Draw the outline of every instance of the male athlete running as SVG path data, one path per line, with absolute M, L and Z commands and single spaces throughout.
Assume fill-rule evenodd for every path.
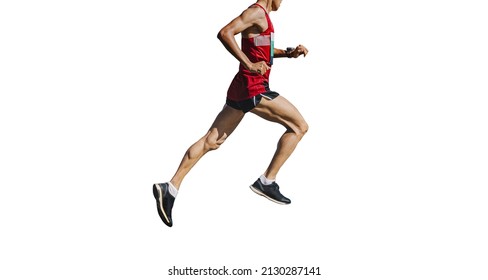
M 201 157 L 209 151 L 217 149 L 236 128 L 247 112 L 251 112 L 269 121 L 278 123 L 284 126 L 286 130 L 279 140 L 276 151 L 267 169 L 250 187 L 256 193 L 280 204 L 288 204 L 292 202 L 280 193 L 278 185 L 275 181 L 278 172 L 295 148 L 308 129 L 308 125 L 294 105 L 276 92 L 270 90 L 268 81 L 274 58 L 284 57 L 296 58 L 301 55 L 306 56 L 308 50 L 302 45 L 285 50 L 274 48 L 274 29 L 269 16 L 269 12 L 278 10 L 282 0 L 258 0 L 220 30 L 218 38 L 229 52 L 240 62 L 239 70 L 232 82 L 227 93 L 226 104 L 213 123 L 207 133 L 187 150 L 176 172 L 171 180 L 165 183 L 158 183 L 153 185 L 153 193 L 156 199 L 158 212 L 164 223 L 168 226 L 173 226 L 172 209 L 176 195 L 184 178 Z M 241 50 L 234 37 L 240 33 L 242 37 Z

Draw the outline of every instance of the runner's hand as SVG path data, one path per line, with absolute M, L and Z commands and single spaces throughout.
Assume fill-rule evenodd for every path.
M 308 49 L 302 45 L 298 45 L 290 54 L 292 55 L 290 57 L 296 58 L 303 54 L 304 58 L 307 55 L 308 51 Z
M 266 62 L 264 61 L 260 61 L 256 63 L 252 63 L 248 70 L 253 73 L 257 73 L 261 75 L 264 75 L 270 68 Z

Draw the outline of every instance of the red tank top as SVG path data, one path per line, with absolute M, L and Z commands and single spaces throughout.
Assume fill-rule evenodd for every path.
M 239 67 L 239 71 L 230 85 L 227 95 L 228 98 L 235 101 L 241 101 L 252 97 L 270 90 L 268 85 L 271 68 L 263 75 L 256 73 L 252 73 L 241 64 Z M 257 36 L 250 38 L 246 38 L 242 37 L 241 42 L 241 48 L 251 62 L 255 63 L 261 61 L 265 61 L 271 67 L 273 63 L 274 47 L 274 28 L 267 12 L 260 4 L 252 4 L 261 8 L 265 13 L 268 25 L 268 28 Z

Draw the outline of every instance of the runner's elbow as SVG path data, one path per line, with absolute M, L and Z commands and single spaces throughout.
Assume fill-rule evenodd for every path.
M 224 34 L 224 29 L 221 29 L 217 34 L 217 40 L 218 38 L 221 42 L 222 41 Z
M 223 42 L 228 38 L 230 33 L 226 27 L 223 28 L 218 32 L 217 37 L 221 42 Z

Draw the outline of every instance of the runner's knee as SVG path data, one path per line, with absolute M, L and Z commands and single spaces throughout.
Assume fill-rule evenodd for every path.
M 308 124 L 304 121 L 300 123 L 299 123 L 295 129 L 294 130 L 295 133 L 301 138 L 306 134 L 309 128 Z

